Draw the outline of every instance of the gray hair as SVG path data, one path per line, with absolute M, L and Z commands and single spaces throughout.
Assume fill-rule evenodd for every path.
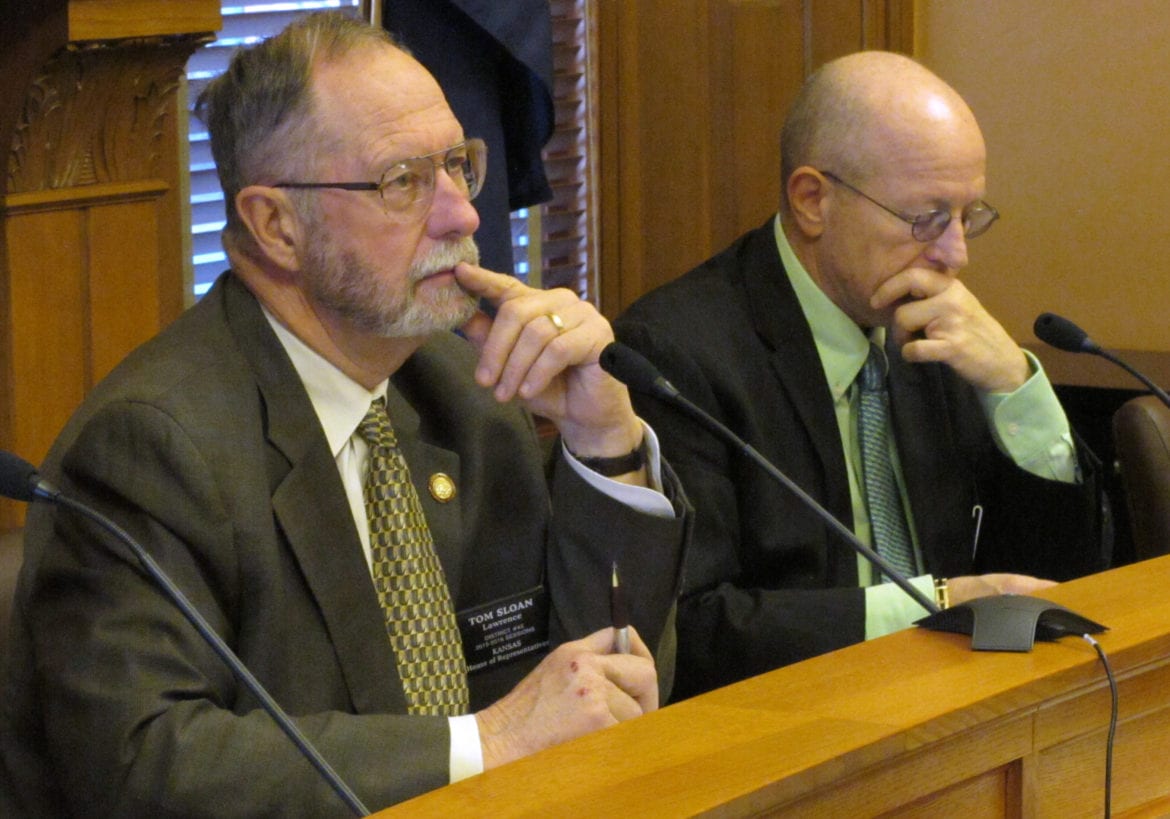
M 303 174 L 328 150 L 329 135 L 315 116 L 311 71 L 317 62 L 337 59 L 365 47 L 400 47 L 388 33 L 338 11 L 314 13 L 298 19 L 278 34 L 250 48 L 237 50 L 227 70 L 208 84 L 199 95 L 194 111 L 209 128 L 211 148 L 225 200 L 226 224 L 223 243 L 244 248 L 252 247 L 252 240 L 235 207 L 236 195 L 249 184 L 272 183 Z M 293 196 L 294 203 L 301 204 L 299 197 Z

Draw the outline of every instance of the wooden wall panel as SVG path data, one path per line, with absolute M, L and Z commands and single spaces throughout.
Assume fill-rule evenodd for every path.
M 1002 211 L 1002 222 L 972 245 L 968 281 L 1016 339 L 1035 344 L 1053 377 L 1064 383 L 1137 389 L 1141 386 L 1126 374 L 1100 360 L 1057 353 L 1037 342 L 1031 330 L 1035 317 L 1046 310 L 1064 314 L 1083 326 L 1102 346 L 1118 350 L 1164 386 L 1170 385 L 1170 275 L 1166 272 L 1170 250 L 1170 166 L 1165 149 L 1170 123 L 1170 99 L 1165 82 L 1170 73 L 1170 4 L 1160 0 L 1061 0 L 985 0 L 934 0 L 920 4 L 917 54 L 967 97 L 980 122 L 988 145 L 988 199 Z
M 712 112 L 705 77 L 711 61 L 705 16 L 706 3 L 694 0 L 673 3 L 672 13 L 664 14 L 655 0 L 607 5 L 615 17 L 619 65 L 601 65 L 603 122 L 616 124 L 615 154 L 601 156 L 601 174 L 619 182 L 613 196 L 620 204 L 612 212 L 618 218 L 605 220 L 602 236 L 603 252 L 609 237 L 619 235 L 625 244 L 623 257 L 644 260 L 660 247 L 670 247 L 674 258 L 700 258 L 710 246 L 706 231 L 696 230 L 696 225 L 709 223 L 712 200 L 712 160 L 708 130 Z M 601 294 L 606 301 L 615 295 L 625 304 L 643 290 L 643 279 L 637 270 L 623 263 L 624 276 L 614 287 L 603 281 Z M 658 261 L 664 265 L 674 260 L 664 255 Z M 615 76 L 604 76 L 616 67 Z
M 716 252 L 745 230 L 760 223 L 769 211 L 779 206 L 780 182 L 778 145 L 783 116 L 795 94 L 798 85 L 777 79 L 804 76 L 803 30 L 789 24 L 801 14 L 800 0 L 784 0 L 774 3 L 720 3 L 712 12 L 712 41 L 734 46 L 714 49 L 711 94 L 714 115 L 709 123 L 713 161 L 713 211 L 711 215 L 711 250 Z
M 1101 751 L 1106 739 L 1106 730 L 1100 729 L 1046 750 L 1040 755 L 1037 764 L 1037 790 L 1043 797 L 1036 800 L 1034 816 L 1055 819 L 1100 816 L 1103 803 L 1100 792 L 1105 772 L 1105 760 Z M 1170 711 L 1164 708 L 1139 718 L 1118 723 L 1118 734 L 1124 732 L 1125 741 L 1115 752 L 1113 763 L 1113 809 L 1117 813 L 1143 805 L 1151 793 L 1164 792 L 1167 779 L 1165 754 L 1167 738 L 1170 734 Z M 1069 779 L 1068 770 L 1084 771 L 1084 776 Z M 1160 812 L 1141 815 L 1166 816 Z
M 14 411 L 12 426 L 4 445 L 29 460 L 40 461 L 61 426 L 63 412 L 71 411 L 85 394 L 87 365 L 84 334 L 89 325 L 84 281 L 77 274 L 85 266 L 84 215 L 79 211 L 53 210 L 8 217 L 10 271 L 9 287 L 12 321 L 11 343 L 13 367 L 10 398 Z
M 600 151 L 601 310 L 612 317 L 641 294 L 683 273 L 774 213 L 779 201 L 779 131 L 786 108 L 807 74 L 827 59 L 864 48 L 902 47 L 911 40 L 913 0 L 597 0 Z
M 26 88 L 48 58 L 67 41 L 67 0 L 27 0 L 21 3 L 8 3 L 6 10 L 0 13 L 0 87 L 0 150 L 9 145 L 23 109 Z M 12 396 L 16 386 L 12 346 L 13 309 L 8 284 L 8 254 L 7 231 L 0 228 L 0 447 L 11 443 L 14 408 Z M 7 501 L 0 501 L 0 528 L 11 526 L 15 520 L 15 511 Z M 6 173 L 0 171 L 0 198 L 6 193 L 8 180 Z
M 5 447 L 35 462 L 43 458 L 55 436 L 87 391 L 132 349 L 161 329 L 159 276 L 160 198 L 169 187 L 157 180 L 139 185 L 98 186 L 10 196 L 6 228 L 9 239 L 9 297 L 11 308 L 11 357 L 13 368 L 9 401 L 16 410 Z
M 807 3 L 807 23 L 804 28 L 807 38 L 806 46 L 810 55 L 810 69 L 841 55 L 861 49 L 865 43 L 864 34 L 869 30 L 866 25 L 869 3 L 861 0 L 819 0 Z
M 131 349 L 179 315 L 186 302 L 183 205 L 181 74 L 189 54 L 220 27 L 219 0 L 73 0 L 52 6 L 54 27 L 46 34 L 39 15 L 0 12 L 1 43 L 38 39 L 42 64 L 31 66 L 36 54 L 26 55 L 14 82 L 0 87 L 0 133 L 8 148 L 0 195 L 4 221 L 0 240 L 0 446 L 38 463 L 87 390 Z M 0 528 L 10 528 L 24 521 L 20 505 L 0 502 Z M 55 50 L 49 51 L 50 34 L 61 39 Z M 67 30 L 60 26 L 67 11 Z
M 160 221 L 157 204 L 153 201 L 132 201 L 127 203 L 98 206 L 88 211 L 87 244 L 92 262 L 88 269 L 90 308 L 90 330 L 88 342 L 91 350 L 87 382 L 90 387 L 107 374 L 128 352 L 156 334 L 161 327 L 159 281 L 155 275 L 134 275 L 134 271 L 148 271 L 152 274 L 160 268 L 159 247 Z

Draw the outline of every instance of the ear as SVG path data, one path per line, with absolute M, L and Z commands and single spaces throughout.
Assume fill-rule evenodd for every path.
M 787 179 L 787 193 L 789 206 L 796 226 L 810 239 L 819 237 L 825 229 L 826 213 L 828 206 L 827 195 L 830 183 L 821 172 L 810 166 L 800 166 Z
M 238 214 L 250 233 L 258 251 L 273 264 L 285 270 L 296 270 L 300 268 L 299 251 L 303 239 L 302 224 L 286 194 L 280 189 L 258 185 L 244 187 L 237 195 L 235 201 Z

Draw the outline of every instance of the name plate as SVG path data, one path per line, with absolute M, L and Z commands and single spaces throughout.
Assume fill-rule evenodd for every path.
M 458 612 L 457 617 L 469 674 L 512 662 L 533 652 L 545 650 L 549 646 L 548 629 L 548 598 L 544 586 L 540 585 L 512 596 L 506 597 L 481 606 Z

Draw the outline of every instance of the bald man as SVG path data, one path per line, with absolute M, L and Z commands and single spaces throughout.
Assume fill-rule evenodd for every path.
M 989 229 L 999 215 L 985 200 L 985 140 L 970 109 L 953 89 L 912 59 L 886 52 L 861 52 L 833 61 L 809 78 L 793 105 L 782 134 L 783 198 L 777 215 L 707 262 L 637 301 L 615 325 L 618 338 L 648 356 L 681 391 L 757 448 L 867 543 L 896 562 L 923 592 L 953 604 L 992 593 L 1026 593 L 1106 566 L 1112 543 L 1095 458 L 1077 442 L 1039 362 L 1020 348 L 958 277 L 968 262 L 968 241 Z M 674 699 L 680 698 L 907 626 L 927 612 L 873 569 L 792 495 L 739 453 L 656 399 L 635 397 L 637 411 L 655 427 L 696 508 L 696 527 L 678 619 L 679 652 Z M 876 399 L 887 414 L 870 415 L 876 439 L 860 433 L 862 372 L 872 372 Z M 864 456 L 863 447 L 886 456 L 887 494 Z

